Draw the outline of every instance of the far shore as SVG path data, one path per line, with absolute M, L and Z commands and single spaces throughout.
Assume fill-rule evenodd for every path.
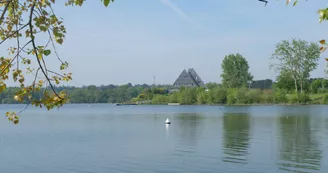
M 258 103 L 256 104 L 230 104 L 232 105 L 226 104 L 183 104 L 177 105 L 159 104 L 136 104 L 136 106 L 143 106 L 141 105 L 148 106 L 306 106 L 323 105 L 328 105 L 326 104 L 300 104 L 280 103 L 276 104 L 270 103 L 266 104 Z M 120 104 L 123 105 L 125 104 Z M 129 105 L 128 103 L 127 105 Z
M 226 104 L 183 104 L 177 105 L 159 104 L 120 104 L 120 106 L 173 106 L 171 107 L 178 106 L 232 106 L 230 107 L 237 106 L 313 106 L 326 105 L 328 106 L 327 104 L 291 104 L 287 103 L 283 104 L 282 103 L 276 104 L 270 104 L 272 103 L 265 104 L 259 103 L 257 104 L 230 104 L 232 105 Z M 100 104 L 107 105 L 111 105 L 115 106 L 116 103 L 67 103 L 63 106 L 68 105 L 91 105 Z M 1 105 L 26 105 L 28 104 L 20 103 L 12 103 L 8 104 L 0 104 Z M 28 107 L 36 107 L 32 105 L 31 105 Z

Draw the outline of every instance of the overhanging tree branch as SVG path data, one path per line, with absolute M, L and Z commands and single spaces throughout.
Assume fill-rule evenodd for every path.
M 11 1 L 6 1 L 6 3 L 3 11 L 0 18 L 0 26 L 2 24 L 5 14 L 6 13 Z M 2 3 L 3 3 L 3 2 L 2 1 Z
M 48 76 L 46 71 L 44 69 L 39 58 L 39 55 L 38 50 L 35 43 L 35 38 L 33 32 L 33 27 L 32 22 L 33 18 L 33 14 L 36 3 L 34 0 L 34 3 L 33 3 L 31 8 L 29 22 L 28 22 L 30 30 L 30 36 L 35 55 L 36 55 L 36 59 L 41 70 L 44 75 L 49 83 L 50 86 L 55 95 L 62 100 L 64 99 L 60 96 L 58 94 L 55 90 L 51 82 L 51 81 Z

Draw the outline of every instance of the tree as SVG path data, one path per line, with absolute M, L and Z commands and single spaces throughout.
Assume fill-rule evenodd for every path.
M 270 66 L 280 73 L 280 74 L 284 73 L 288 73 L 292 76 L 294 83 L 296 93 L 300 90 L 301 93 L 303 93 L 303 89 L 306 81 L 309 77 L 311 72 L 317 67 L 320 56 L 320 50 L 319 46 L 315 43 L 308 43 L 307 41 L 296 39 L 292 39 L 292 42 L 284 40 L 276 45 L 276 49 L 271 58 L 272 60 L 276 60 L 276 62 L 273 62 Z
M 208 103 L 213 104 L 225 104 L 227 101 L 227 97 L 228 93 L 226 89 L 224 88 L 218 87 L 216 87 L 214 88 L 210 90 L 209 90 L 208 94 L 208 98 L 207 99 Z
M 197 102 L 196 92 L 196 88 L 185 88 L 181 90 L 179 94 L 178 101 L 180 104 L 184 104 L 189 105 L 193 104 Z
M 210 82 L 206 84 L 206 86 L 209 90 L 217 87 L 221 87 L 219 86 L 221 85 L 216 83 Z
M 295 86 L 293 80 L 293 78 L 290 72 L 288 71 L 281 71 L 279 75 L 277 76 L 276 81 L 276 88 L 279 89 L 284 89 L 288 91 L 293 91 L 295 90 Z
M 239 88 L 243 86 L 248 86 L 252 81 L 253 77 L 249 72 L 249 66 L 247 61 L 242 55 L 238 54 L 232 54 L 225 56 L 222 62 L 221 67 L 223 69 L 223 73 L 221 74 L 223 87 L 224 86 L 228 88 Z
M 0 15 L 0 44 L 6 44 L 11 45 L 15 42 L 15 46 L 8 46 L 8 56 L 0 56 L 0 93 L 6 90 L 8 80 L 11 76 L 15 82 L 20 86 L 16 92 L 14 99 L 19 102 L 23 102 L 27 97 L 31 104 L 36 106 L 45 107 L 49 110 L 55 107 L 59 107 L 66 103 L 67 99 L 67 94 L 63 92 L 56 93 L 54 84 L 58 84 L 62 81 L 68 81 L 72 79 L 71 74 L 64 71 L 68 66 L 67 62 L 61 60 L 56 51 L 56 44 L 62 45 L 66 32 L 62 19 L 55 14 L 52 7 L 55 3 L 55 0 L 0 0 L 0 6 L 1 10 Z M 46 58 L 52 54 L 60 61 L 60 72 L 47 68 Z M 18 114 L 14 112 L 7 112 L 6 115 L 10 121 L 16 124 L 19 122 Z M 67 0 L 63 2 L 66 6 L 71 5 L 81 6 L 85 0 Z M 25 73 L 29 73 L 35 77 L 32 83 L 25 82 L 26 77 Z M 34 91 L 43 92 L 41 99 L 34 98 L 32 94 Z M 100 0 L 107 6 L 115 0 Z M 44 42 L 41 41 L 43 37 L 49 38 Z M 51 88 L 50 92 L 47 88 Z

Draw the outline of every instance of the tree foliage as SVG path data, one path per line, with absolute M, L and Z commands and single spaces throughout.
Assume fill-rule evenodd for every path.
M 293 78 L 290 72 L 285 70 L 281 70 L 279 75 L 278 75 L 276 79 L 276 83 L 275 87 L 280 89 L 284 89 L 288 91 L 295 91 L 295 87 L 294 83 Z M 296 86 L 299 87 L 299 86 L 300 85 Z
M 243 86 L 248 86 L 252 81 L 253 77 L 249 72 L 249 66 L 247 61 L 242 55 L 238 54 L 232 54 L 225 56 L 222 62 L 221 67 L 223 71 L 221 75 L 222 79 L 222 83 L 224 87 L 231 88 L 239 88 Z
M 294 82 L 295 90 L 296 92 L 300 91 L 303 94 L 303 89 L 306 81 L 310 76 L 310 72 L 314 70 L 317 67 L 320 56 L 320 50 L 319 46 L 315 43 L 309 43 L 306 41 L 297 39 L 293 39 L 290 41 L 284 40 L 276 45 L 276 49 L 271 58 L 273 62 L 271 65 L 276 71 L 280 73 L 280 76 L 286 77 L 291 76 Z
M 1 11 L 0 16 L 0 45 L 8 45 L 8 55 L 2 55 L 0 58 L 0 92 L 6 91 L 7 86 L 6 84 L 11 77 L 14 82 L 19 84 L 19 88 L 15 92 L 14 99 L 19 102 L 23 102 L 27 98 L 31 104 L 40 107 L 45 107 L 48 109 L 61 106 L 67 102 L 67 95 L 65 91 L 56 92 L 54 86 L 64 81 L 70 81 L 72 78 L 71 73 L 65 71 L 69 64 L 65 61 L 62 61 L 56 50 L 56 45 L 62 45 L 65 39 L 66 29 L 61 18 L 54 13 L 53 6 L 56 2 L 55 0 L 0 0 L 0 7 Z M 58 58 L 60 65 L 58 69 L 50 69 L 47 65 L 47 57 L 54 56 Z M 81 6 L 85 0 L 67 0 L 60 2 L 66 5 L 76 5 Z M 5 115 L 15 124 L 19 122 L 19 118 L 15 112 L 9 112 Z M 42 98 L 33 98 L 33 92 L 42 92 Z M 32 75 L 34 79 L 31 84 L 25 80 L 27 75 Z M 102 0 L 106 7 L 114 0 Z M 43 89 L 48 86 L 52 90 Z M 47 38 L 44 42 L 41 38 Z

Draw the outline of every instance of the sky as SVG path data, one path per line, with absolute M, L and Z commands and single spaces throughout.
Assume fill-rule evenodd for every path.
M 157 84 L 173 84 L 183 69 L 194 68 L 204 82 L 221 82 L 221 63 L 225 55 L 233 53 L 240 53 L 248 60 L 251 72 L 255 80 L 266 79 L 274 79 L 277 74 L 269 69 L 269 57 L 274 51 L 275 45 L 282 40 L 289 40 L 293 38 L 298 38 L 317 43 L 321 39 L 327 37 L 328 22 L 319 24 L 317 9 L 322 8 L 327 8 L 327 0 L 302 1 L 295 7 L 291 5 L 286 6 L 286 0 L 269 0 L 267 6 L 257 0 L 133 0 L 117 0 L 106 9 L 99 0 L 89 0 L 81 7 L 65 7 L 62 1 L 56 1 L 55 11 L 59 16 L 63 17 L 67 32 L 64 44 L 57 49 L 62 59 L 70 63 L 69 71 L 73 72 L 73 80 L 67 84 L 72 86 L 122 84 L 130 83 L 135 84 L 153 84 L 153 75 Z M 322 54 L 318 69 L 311 73 L 311 77 L 323 77 L 326 64 L 323 59 L 326 54 Z M 54 62 L 55 57 L 50 56 L 48 68 L 58 69 L 58 64 Z

